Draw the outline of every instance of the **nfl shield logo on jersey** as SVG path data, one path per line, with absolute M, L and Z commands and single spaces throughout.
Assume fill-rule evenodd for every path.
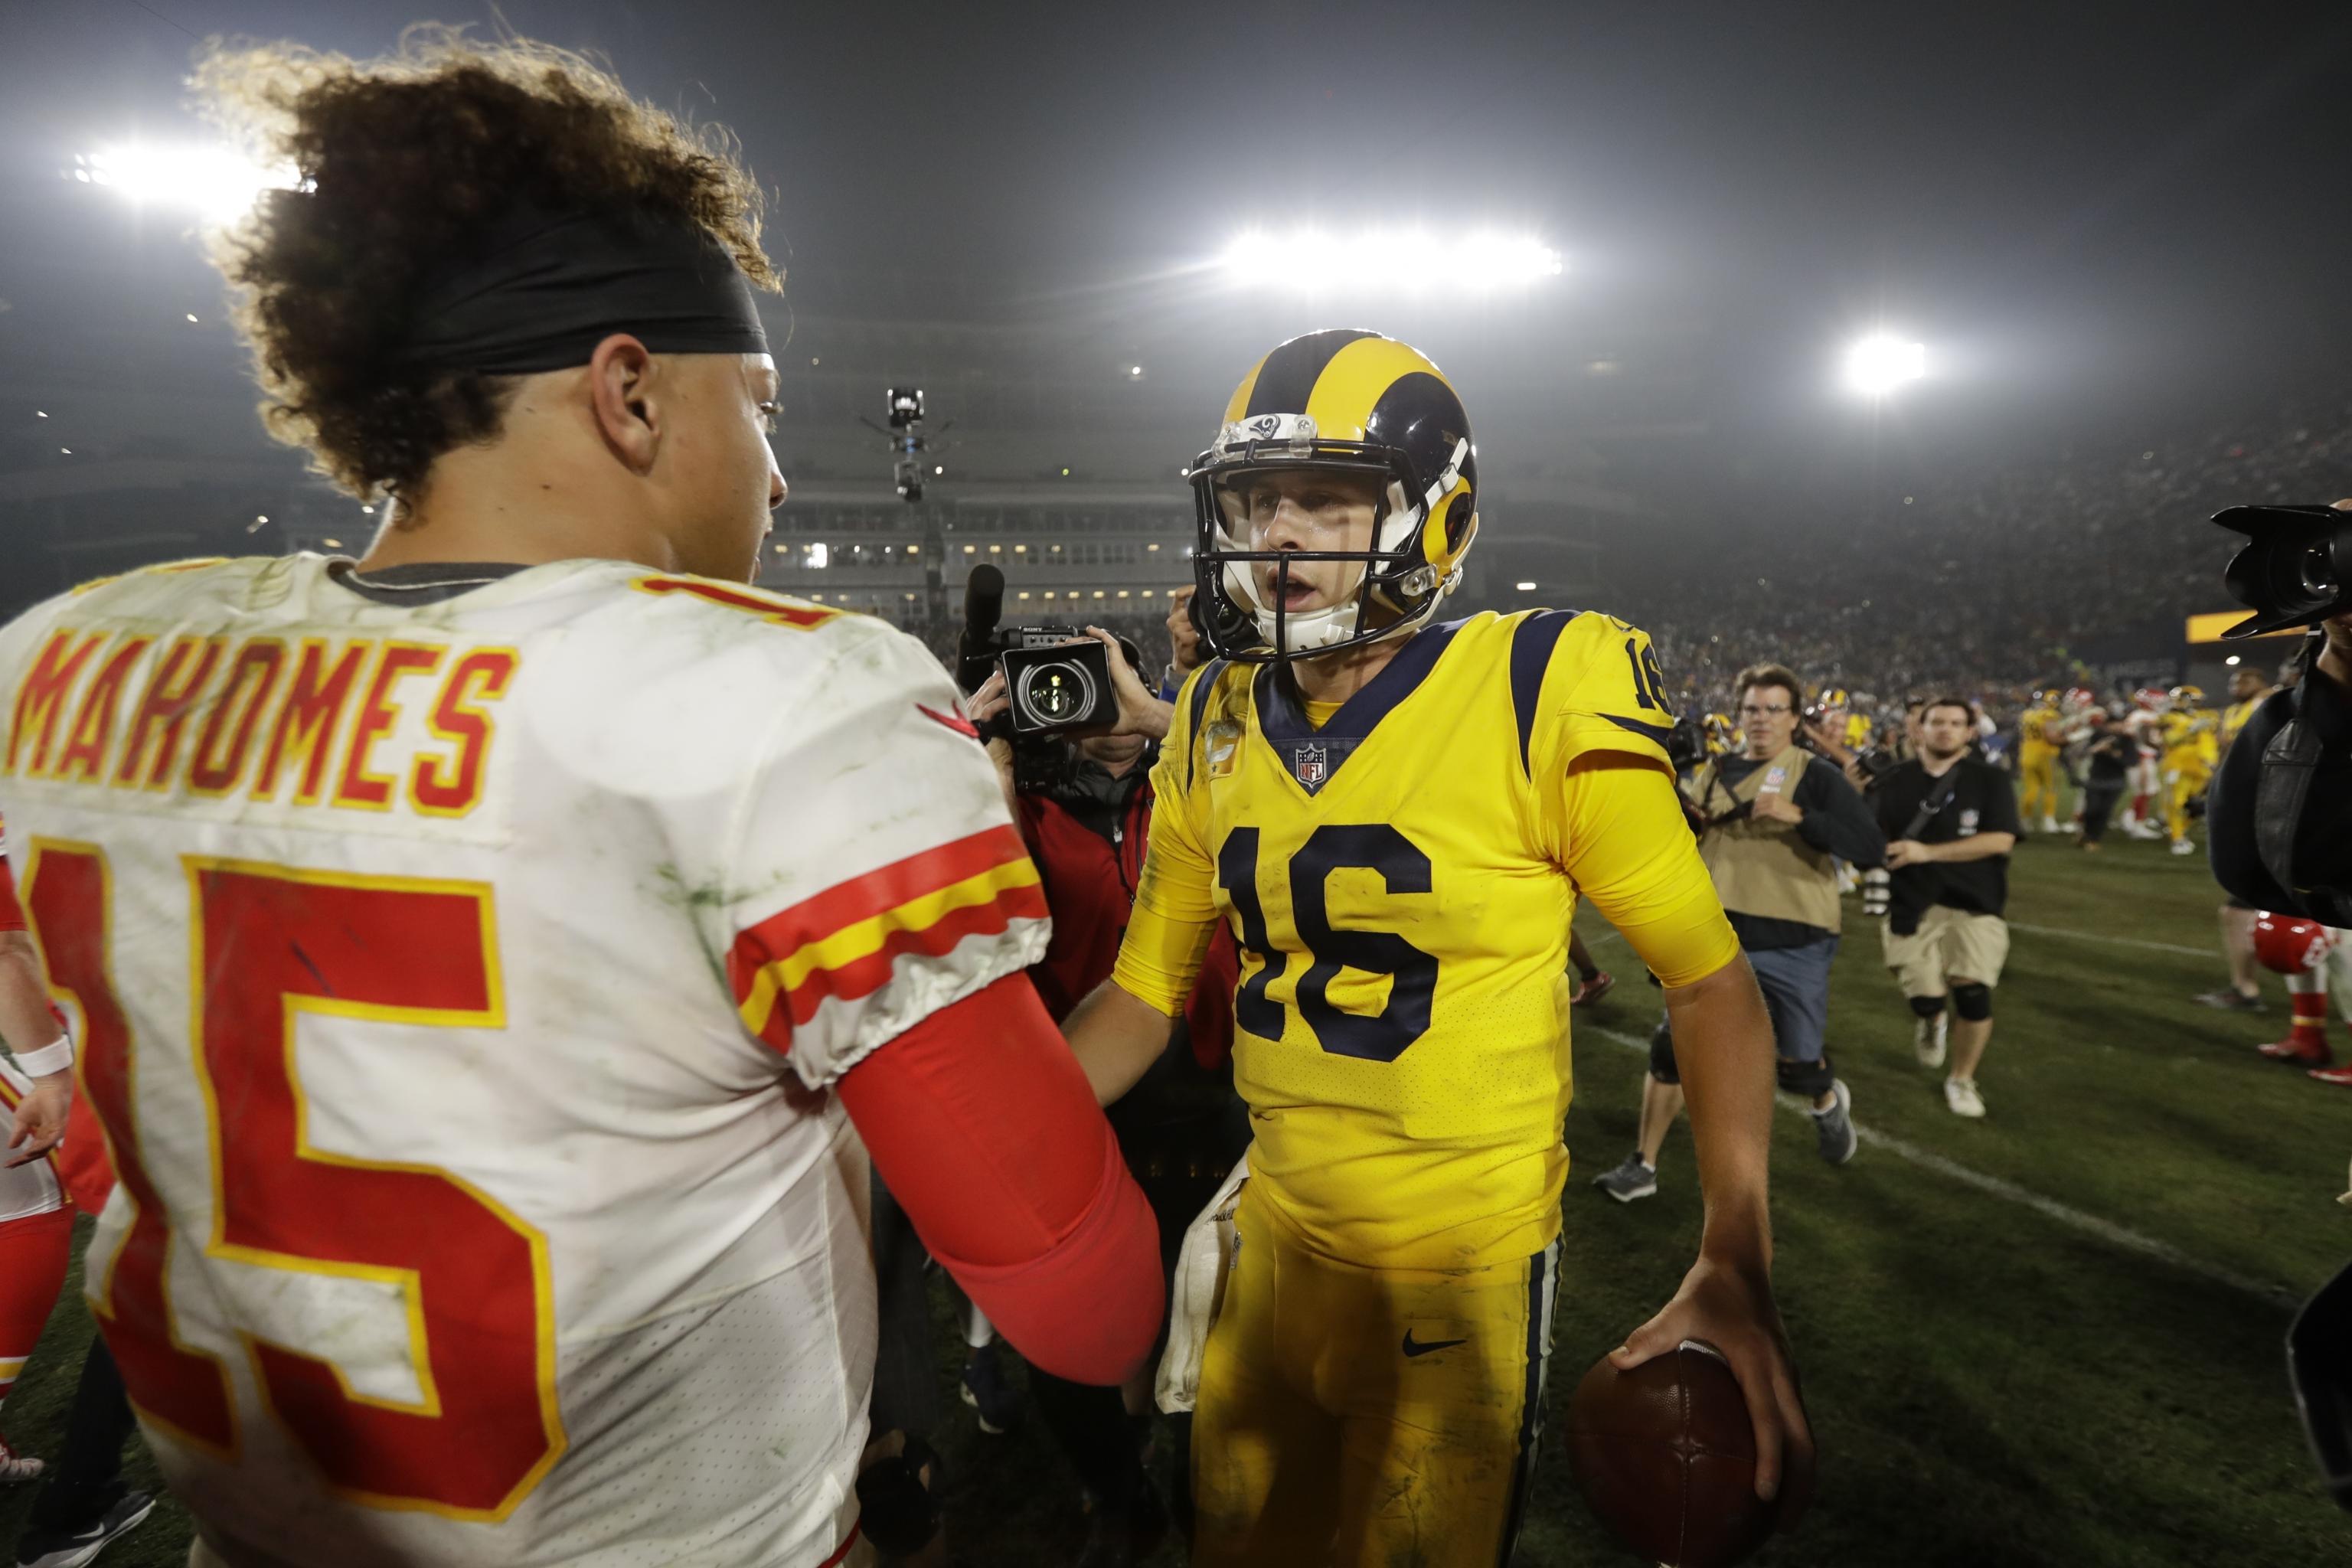
M 1328 773 L 1328 750 L 1320 744 L 1309 743 L 1297 748 L 1294 753 L 1294 773 L 1301 784 L 1312 788 L 1323 782 Z

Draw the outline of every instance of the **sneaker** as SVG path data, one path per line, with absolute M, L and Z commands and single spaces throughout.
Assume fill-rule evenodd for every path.
M 1589 1006 L 1597 1002 L 1612 989 L 1615 982 L 1612 973 L 1597 970 L 1591 978 L 1580 981 L 1570 998 L 1570 1005 L 1577 1007 Z
M 2041 820 L 2040 831 L 2045 834 L 2054 834 L 2064 831 L 2052 815 L 2044 815 Z
M 962 1371 L 960 1394 L 964 1403 L 977 1412 L 980 1430 L 986 1435 L 1002 1435 L 1017 1422 L 1021 1409 L 1021 1394 L 1005 1379 L 1000 1364 L 997 1347 L 993 1342 L 971 1352 Z
M 2265 1010 L 2259 995 L 2249 996 L 2230 986 L 2221 989 L 2197 994 L 2195 1000 L 2200 1005 L 2220 1010 L 2244 1013 L 2258 1013 Z
M 2308 1068 L 2325 1068 L 2333 1063 L 2332 1051 L 2324 1041 L 2313 1047 L 2305 1047 L 2298 1044 L 2291 1037 L 2285 1040 L 2264 1043 L 2256 1047 L 2261 1053 L 2275 1060 Z
M 126 1534 L 146 1518 L 155 1505 L 154 1496 L 142 1491 L 131 1491 L 114 1503 L 98 1521 L 76 1531 L 27 1532 L 20 1539 L 16 1554 L 16 1568 L 80 1568 L 93 1562 L 108 1545 Z
M 1924 1068 L 1933 1068 L 1942 1067 L 1947 1059 L 1948 1015 L 1940 1011 L 1931 1018 L 1925 1017 L 1915 1019 L 1915 1054 L 1919 1064 Z
M 1833 1079 L 1832 1089 L 1834 1099 L 1831 1108 L 1811 1111 L 1815 1122 L 1821 1156 L 1832 1165 L 1842 1165 L 1851 1160 L 1858 1148 L 1858 1135 L 1851 1116 L 1853 1099 L 1850 1089 L 1843 1080 Z
M 2310 1069 L 2306 1075 L 2317 1082 L 2336 1086 L 2352 1087 L 2352 1066 L 2341 1067 L 2332 1067 Z
M 2168 852 L 2176 856 L 2190 855 L 2196 853 L 2196 847 L 2191 841 L 2183 838 L 2171 840 Z
M 39 1479 L 46 1468 L 45 1462 L 37 1458 L 17 1454 L 10 1446 L 4 1435 L 0 1435 L 0 1486 L 27 1483 Z
M 1654 1194 L 1657 1191 L 1656 1168 L 1644 1163 L 1638 1152 L 1628 1155 L 1620 1165 L 1592 1179 L 1592 1184 L 1601 1188 L 1618 1202 L 1627 1203 Z
M 1945 1097 L 1948 1110 L 1954 1114 L 1968 1119 L 1982 1119 L 1987 1113 L 1982 1097 L 1971 1079 L 1948 1079 L 1944 1086 Z

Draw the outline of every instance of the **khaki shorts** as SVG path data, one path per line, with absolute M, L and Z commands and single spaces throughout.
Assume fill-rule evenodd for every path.
M 1937 905 L 1924 912 L 1917 931 L 1904 937 L 1893 933 L 1890 921 L 1881 922 L 1885 966 L 1895 974 L 1906 998 L 1945 995 L 1949 977 L 1990 986 L 1997 985 L 2010 946 L 2009 930 L 2003 918 Z

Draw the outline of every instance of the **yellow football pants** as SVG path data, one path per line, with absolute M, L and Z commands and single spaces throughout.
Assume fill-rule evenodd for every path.
M 2176 841 L 2186 837 L 2189 816 L 2188 806 L 2204 789 L 2210 775 L 2209 770 L 2200 765 L 2166 770 L 2165 818 L 2169 837 Z
M 1507 1562 L 1532 1480 L 1557 1287 L 1559 1244 L 1510 1264 L 1467 1271 L 1376 1270 L 1341 1263 L 1308 1250 L 1255 1194 L 1246 1186 L 1235 1220 L 1239 1243 L 1222 1308 L 1204 1347 L 1192 1448 L 1195 1516 L 1192 1568 L 1381 1568 L 1406 1562 L 1426 1568 L 1491 1568 Z
M 2046 746 L 2021 747 L 2020 756 L 2018 810 L 2021 823 L 2029 829 L 2044 816 L 2055 816 L 2059 799 L 2057 781 L 2058 751 Z

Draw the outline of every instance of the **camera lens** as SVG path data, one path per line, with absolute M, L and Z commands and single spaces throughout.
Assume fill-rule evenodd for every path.
M 1021 693 L 1024 708 L 1035 722 L 1058 725 L 1075 719 L 1087 705 L 1090 685 L 1076 667 L 1060 661 L 1035 666 L 1024 677 Z
M 2298 553 L 2295 563 L 2303 591 L 2315 600 L 2325 603 L 2335 599 L 2342 590 L 2333 568 L 2328 542 L 2323 539 L 2309 545 Z

